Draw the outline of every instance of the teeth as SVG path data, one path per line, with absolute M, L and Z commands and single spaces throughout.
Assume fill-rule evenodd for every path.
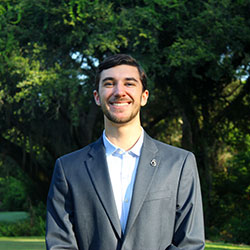
M 127 103 L 114 103 L 111 105 L 118 106 L 125 106 L 129 104 Z

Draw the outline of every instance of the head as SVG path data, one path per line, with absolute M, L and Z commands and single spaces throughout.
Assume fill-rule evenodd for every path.
M 145 73 L 136 61 L 130 56 L 122 54 L 120 55 L 115 55 L 108 58 L 99 65 L 96 81 L 96 90 L 94 90 L 94 96 L 96 104 L 101 107 L 105 118 L 105 124 L 125 124 L 136 124 L 140 123 L 139 115 L 141 106 L 146 105 L 149 93 L 146 87 L 146 77 Z
M 132 57 L 130 55 L 124 54 L 116 54 L 106 58 L 104 61 L 99 64 L 96 75 L 95 88 L 98 92 L 100 78 L 102 71 L 119 65 L 128 65 L 136 67 L 139 73 L 141 82 L 143 87 L 143 91 L 145 91 L 147 88 L 147 77 L 145 72 L 138 62 Z

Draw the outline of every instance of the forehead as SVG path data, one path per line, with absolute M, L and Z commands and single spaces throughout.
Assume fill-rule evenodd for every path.
M 129 65 L 117 65 L 119 66 L 112 67 L 108 69 L 102 71 L 100 75 L 100 81 L 104 80 L 106 78 L 112 78 L 115 80 L 123 80 L 127 78 L 134 78 L 138 81 L 140 81 L 140 76 L 137 67 Z

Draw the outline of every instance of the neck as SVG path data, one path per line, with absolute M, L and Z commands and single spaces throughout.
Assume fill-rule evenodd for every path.
M 135 123 L 129 124 L 114 124 L 105 118 L 105 134 L 108 139 L 116 146 L 127 151 L 133 147 L 141 135 L 142 131 L 142 127 L 141 126 L 140 121 Z

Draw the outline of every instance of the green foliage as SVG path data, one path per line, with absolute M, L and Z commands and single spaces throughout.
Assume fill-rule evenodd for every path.
M 211 225 L 213 225 L 208 231 L 208 235 L 212 236 L 214 233 L 220 236 L 222 240 L 230 242 L 250 244 L 248 233 L 250 229 L 249 225 L 250 218 L 249 211 L 250 207 L 249 203 L 250 197 L 250 187 L 249 183 L 250 175 L 250 136 L 244 134 L 236 128 L 229 133 L 230 140 L 227 143 L 231 142 L 231 154 L 225 157 L 223 167 L 225 168 L 217 168 L 213 176 L 215 179 L 214 183 L 213 206 L 215 211 Z
M 23 182 L 13 177 L 10 177 L 5 179 L 1 178 L 0 181 L 0 193 L 1 199 L 0 210 L 7 210 L 12 211 L 23 210 L 25 206 L 27 194 L 26 188 Z
M 224 227 L 220 233 L 222 239 L 227 242 L 237 243 L 244 242 L 244 243 L 249 245 L 250 243 L 249 237 L 249 233 L 248 233 L 250 228 L 249 223 L 250 223 L 250 219 L 249 212 L 248 214 L 249 209 L 247 210 L 243 210 L 240 215 L 235 215 L 231 217 L 230 218 L 224 226 Z

